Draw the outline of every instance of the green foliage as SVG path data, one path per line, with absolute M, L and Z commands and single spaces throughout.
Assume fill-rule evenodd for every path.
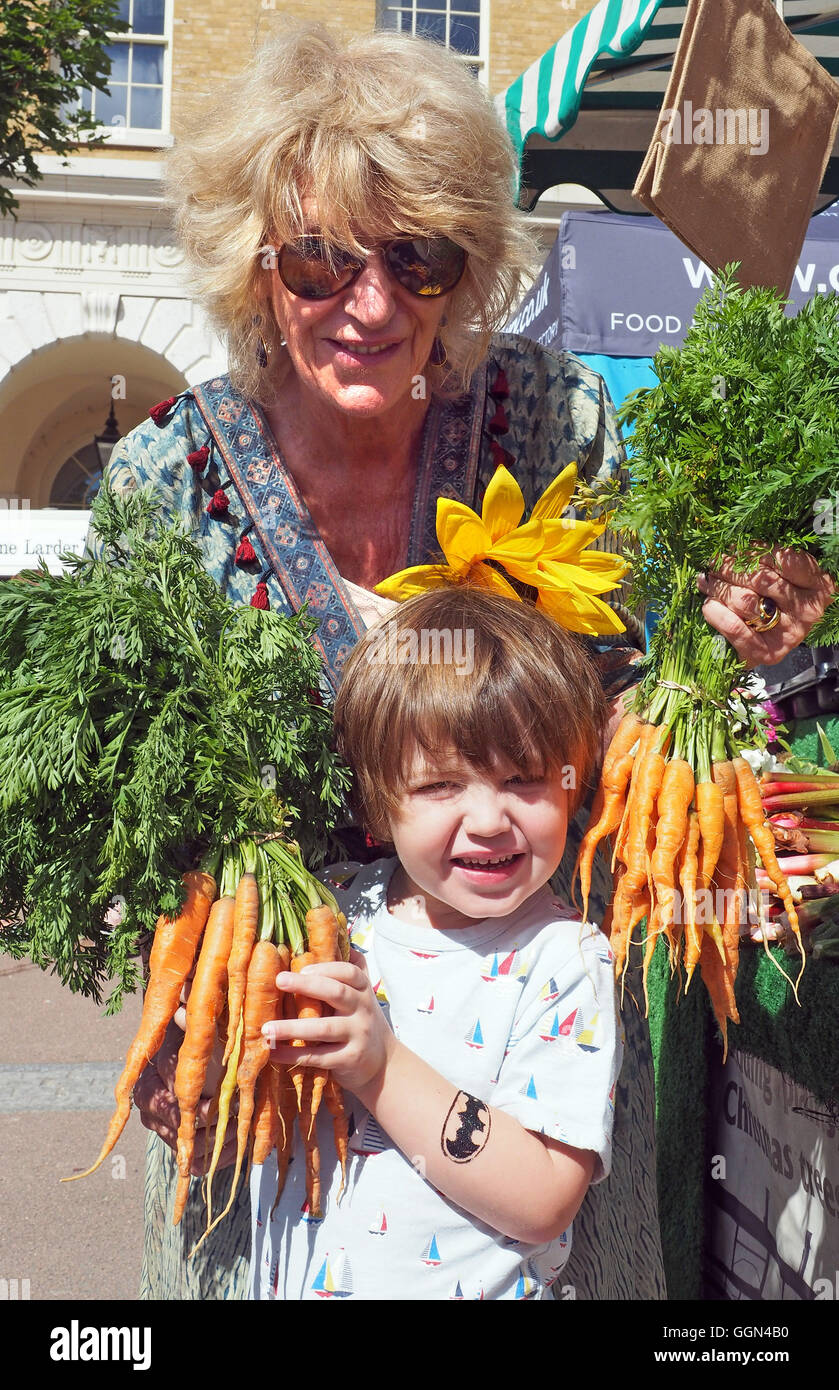
M 664 614 L 671 610 L 676 570 L 703 571 L 728 554 L 740 562 L 744 572 L 754 568 L 766 547 L 787 546 L 810 550 L 827 572 L 839 577 L 839 536 L 829 531 L 821 535 L 815 527 L 817 500 L 834 498 L 839 484 L 839 295 L 814 296 L 795 316 L 784 313 L 785 301 L 771 288 L 739 288 L 733 265 L 717 276 L 700 301 L 682 347 L 661 349 L 653 361 L 659 384 L 634 393 L 621 410 L 621 421 L 630 425 L 632 491 L 619 501 L 610 523 L 641 542 L 645 552 L 635 566 L 633 591 L 638 600 Z M 809 641 L 839 641 L 839 605 L 834 604 Z
M 78 105 L 79 88 L 92 88 L 105 92 L 111 64 L 104 51 L 111 33 L 124 33 L 129 25 L 116 18 L 119 0 L 0 0 L 0 180 L 16 180 L 32 188 L 41 177 L 35 156 L 48 151 L 65 157 L 82 134 L 90 145 L 102 144 L 102 129 L 98 122 Z M 16 198 L 0 181 L 0 213 L 15 215 Z
M 4 948 L 56 970 L 64 984 L 98 998 L 106 976 L 118 980 L 110 1008 L 138 982 L 132 960 L 140 933 L 152 929 L 161 911 L 174 911 L 182 901 L 181 874 L 222 842 L 281 827 L 315 866 L 342 804 L 348 775 L 330 750 L 331 713 L 314 699 L 322 664 L 310 639 L 317 622 L 304 612 L 292 617 L 230 604 L 203 566 L 200 548 L 182 529 L 158 524 L 156 506 L 149 492 L 120 497 L 103 485 L 93 505 L 93 523 L 102 544 L 100 556 L 70 557 L 67 573 L 51 577 L 44 567 L 0 589 L 0 922 L 23 918 L 0 937 Z M 123 921 L 109 927 L 104 916 L 115 899 L 123 903 Z

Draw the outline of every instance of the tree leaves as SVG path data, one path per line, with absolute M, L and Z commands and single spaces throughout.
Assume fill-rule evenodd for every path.
M 32 188 L 43 176 L 35 156 L 46 151 L 63 156 L 73 152 L 75 142 L 82 134 L 90 145 L 101 145 L 104 137 L 103 127 L 79 105 L 79 89 L 92 87 L 106 92 L 110 65 L 106 52 L 111 34 L 125 32 L 130 26 L 118 17 L 117 0 L 52 0 L 48 3 L 33 3 L 29 0 L 0 0 L 0 180 L 17 180 Z M 14 213 L 18 203 L 9 189 L 0 185 L 0 214 Z

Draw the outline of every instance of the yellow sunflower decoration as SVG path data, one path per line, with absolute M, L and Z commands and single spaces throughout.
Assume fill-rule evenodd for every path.
M 563 517 L 577 482 L 577 466 L 572 463 L 552 482 L 534 506 L 529 521 L 520 525 L 525 509 L 524 496 L 513 475 L 501 464 L 486 487 L 481 516 L 457 500 L 438 498 L 436 532 L 446 563 L 409 567 L 376 584 L 376 593 L 401 602 L 419 593 L 447 584 L 470 583 L 488 588 L 518 601 L 521 597 L 496 566 L 502 567 L 511 577 L 538 591 L 536 606 L 568 630 L 591 635 L 617 634 L 626 630 L 614 610 L 596 596 L 616 589 L 628 566 L 615 555 L 587 548 L 605 531 L 605 523 L 585 522 Z

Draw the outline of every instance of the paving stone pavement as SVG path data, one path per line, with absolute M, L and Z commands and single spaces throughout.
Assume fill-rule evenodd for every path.
M 61 1110 L 97 1110 L 112 1111 L 114 1106 L 114 1088 L 121 1072 L 120 1064 L 95 1062 L 76 1064 L 59 1064 L 39 1063 L 17 1066 L 0 1065 L 0 1114 L 28 1111 Z
M 0 954 L 0 1291 L 0 1301 L 8 1298 L 137 1301 L 142 1249 L 143 1161 L 147 1132 L 133 1115 L 114 1151 L 96 1173 L 79 1182 L 63 1183 L 59 1179 L 84 1171 L 99 1153 L 113 1106 L 113 1090 L 127 1048 L 137 1029 L 141 1011 L 141 997 L 131 997 L 117 1016 L 106 1018 L 102 1007 L 63 988 L 54 976 Z

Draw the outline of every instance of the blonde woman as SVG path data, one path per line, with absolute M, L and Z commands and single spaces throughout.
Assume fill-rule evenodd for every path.
M 118 489 L 152 484 L 171 516 L 185 520 L 203 548 L 208 570 L 232 600 L 291 612 L 305 603 L 318 620 L 317 640 L 324 662 L 324 699 L 333 698 L 344 660 L 385 606 L 372 587 L 397 570 L 437 558 L 436 499 L 443 494 L 477 508 L 498 462 L 504 462 L 521 486 L 528 508 L 570 461 L 589 482 L 616 474 L 624 458 L 604 382 L 575 358 L 500 331 L 541 260 L 525 220 L 512 206 L 514 152 L 487 95 L 454 55 L 436 45 L 388 32 L 346 41 L 330 30 L 293 24 L 255 55 L 244 74 L 200 111 L 193 133 L 171 153 L 168 181 L 175 222 L 192 271 L 194 294 L 228 344 L 229 372 L 160 405 L 114 449 L 108 475 Z M 568 1277 L 579 1297 L 644 1299 L 664 1297 L 655 1194 L 652 1073 L 645 1024 L 629 1009 L 627 1083 L 619 1088 L 613 1177 L 585 1199 Z M 180 1034 L 174 1026 L 161 1053 L 135 1090 L 135 1101 L 149 1130 L 144 1298 L 245 1298 L 248 1281 L 249 1217 L 246 1195 L 193 1262 L 185 1260 L 201 1229 L 204 1206 L 197 1191 L 179 1228 L 170 1226 L 177 1107 L 170 1089 Z M 814 587 L 775 594 L 785 623 L 761 641 L 779 660 L 820 613 L 823 599 Z M 755 609 L 757 594 L 710 579 L 709 600 L 727 597 L 715 619 L 736 644 L 756 641 L 745 621 Z M 632 680 L 629 642 L 619 637 L 599 659 L 605 692 L 613 700 Z M 343 840 L 349 857 L 365 858 L 364 839 L 348 824 Z M 594 887 L 602 909 L 609 891 L 608 865 L 600 859 Z M 569 861 L 585 820 L 585 808 L 569 830 Z

